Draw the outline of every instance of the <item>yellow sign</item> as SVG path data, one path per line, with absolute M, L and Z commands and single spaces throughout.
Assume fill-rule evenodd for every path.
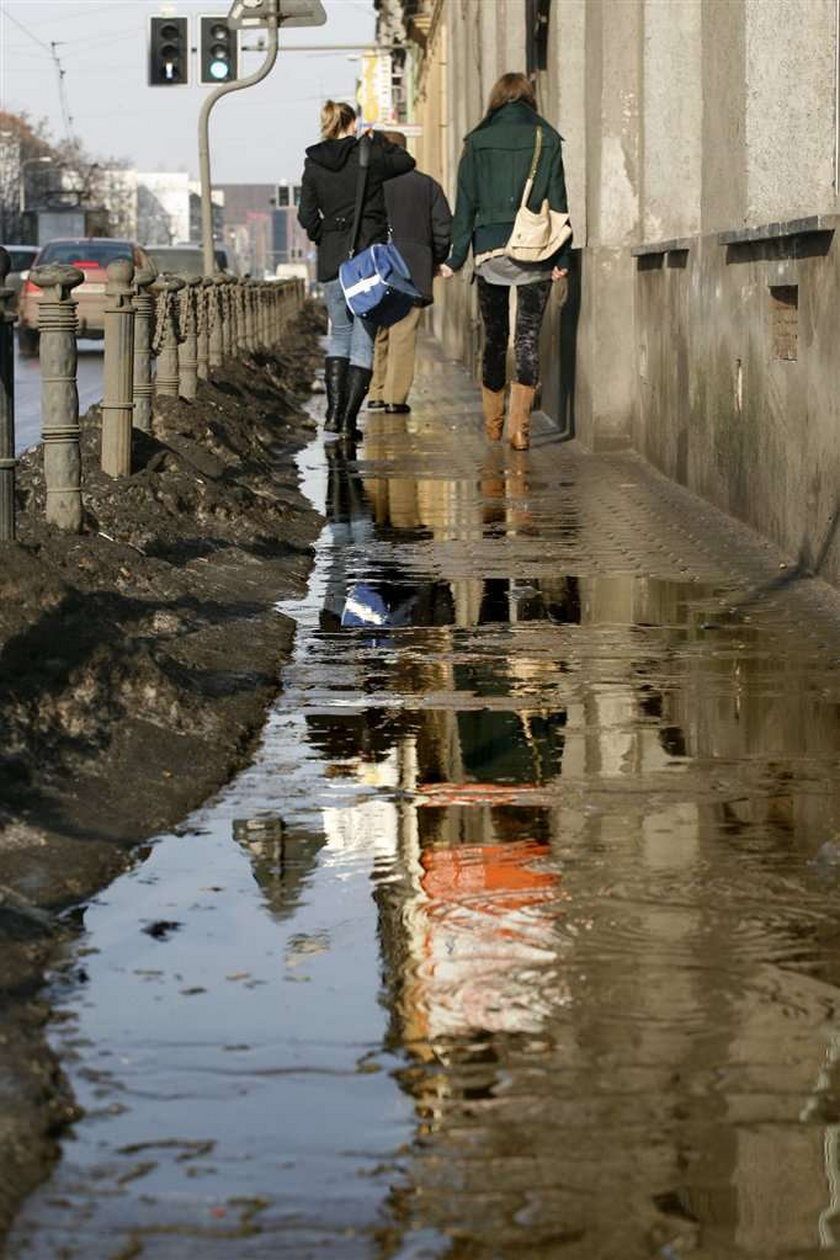
M 386 124 L 394 122 L 394 112 L 392 94 L 392 66 L 390 54 L 372 51 L 363 55 L 361 67 L 361 75 L 357 98 L 362 114 L 363 122 L 372 124 Z

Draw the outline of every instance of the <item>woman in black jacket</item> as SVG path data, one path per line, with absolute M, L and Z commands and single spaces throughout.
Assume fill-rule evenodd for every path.
M 414 160 L 403 150 L 374 133 L 359 139 L 356 134 L 356 115 L 350 104 L 327 101 L 322 110 L 322 142 L 307 149 L 298 218 L 308 236 L 318 247 L 318 280 L 322 283 L 330 321 L 330 331 L 325 368 L 328 406 L 325 430 L 348 439 L 357 436 L 356 419 L 372 375 L 373 345 L 376 329 L 365 320 L 353 316 L 346 305 L 338 276 L 339 266 L 351 254 L 351 237 L 358 183 L 360 143 L 370 144 L 370 159 L 356 252 L 388 239 L 388 223 L 383 190 L 383 182 L 414 169 Z

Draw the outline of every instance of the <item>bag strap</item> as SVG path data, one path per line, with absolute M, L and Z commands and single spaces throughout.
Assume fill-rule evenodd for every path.
M 353 224 L 351 233 L 348 257 L 352 258 L 355 253 L 360 228 L 370 162 L 370 139 L 363 136 L 358 140 L 359 163 Z
M 538 126 L 536 130 L 535 146 L 528 176 L 523 192 L 520 208 L 526 208 L 531 195 L 534 181 L 540 158 L 542 146 L 542 129 Z

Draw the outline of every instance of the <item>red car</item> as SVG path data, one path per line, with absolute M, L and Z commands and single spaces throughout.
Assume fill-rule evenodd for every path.
M 137 244 L 127 240 L 91 237 L 87 238 L 54 240 L 42 247 L 32 265 L 32 269 L 48 264 L 60 263 L 75 266 L 84 272 L 85 280 L 72 292 L 78 304 L 77 310 L 79 337 L 101 339 L 104 334 L 105 285 L 106 281 L 105 269 L 110 262 L 122 258 L 131 258 L 136 268 L 150 265 L 149 255 Z M 18 305 L 18 346 L 21 356 L 30 357 L 38 355 L 38 299 L 42 293 L 29 277 L 23 285 Z

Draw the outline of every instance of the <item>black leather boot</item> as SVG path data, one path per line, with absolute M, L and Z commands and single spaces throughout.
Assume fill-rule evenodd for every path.
M 339 419 L 346 400 L 347 375 L 349 364 L 349 359 L 341 357 L 327 357 L 325 361 L 325 383 L 327 398 L 327 408 L 324 429 L 326 433 L 339 433 Z
M 350 364 L 347 375 L 347 389 L 345 403 L 339 417 L 339 433 L 342 441 L 351 442 L 359 440 L 364 436 L 356 425 L 358 414 L 368 390 L 372 376 L 372 370 Z

